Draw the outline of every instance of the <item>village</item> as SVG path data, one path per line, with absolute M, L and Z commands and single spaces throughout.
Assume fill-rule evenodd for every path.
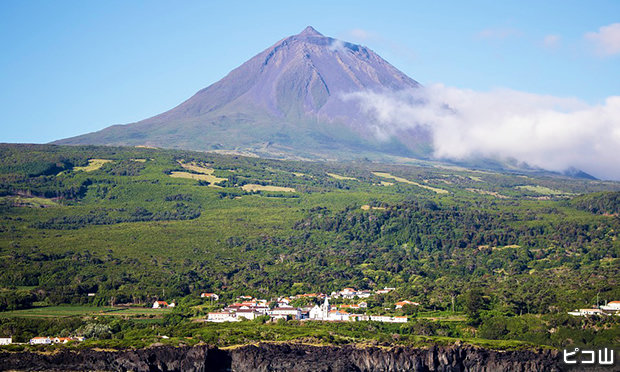
M 262 317 L 268 317 L 272 322 L 280 319 L 287 320 L 314 321 L 372 321 L 390 323 L 406 323 L 408 319 L 406 315 L 393 314 L 406 306 L 416 308 L 420 306 L 418 302 L 403 300 L 396 302 L 393 308 L 382 308 L 391 314 L 367 314 L 368 303 L 363 300 L 375 295 L 386 294 L 396 289 L 395 288 L 386 288 L 373 291 L 369 290 L 356 290 L 352 288 L 345 288 L 340 291 L 335 291 L 328 295 L 321 293 L 310 293 L 279 297 L 271 300 L 259 299 L 249 296 L 239 296 L 236 302 L 224 306 L 218 311 L 209 312 L 206 319 L 200 320 L 207 322 L 236 322 L 244 320 L 252 320 Z M 573 316 L 602 316 L 615 315 L 620 316 L 620 301 L 611 301 L 604 305 L 589 308 L 577 309 L 567 313 Z M 165 308 L 174 308 L 176 303 L 157 300 L 153 304 L 152 309 Z M 218 294 L 205 292 L 199 297 L 217 302 L 221 299 Z M 361 300 L 356 303 L 329 304 L 330 299 Z M 307 299 L 305 306 L 293 306 L 293 301 Z
M 220 311 L 209 312 L 204 322 L 237 322 L 245 319 L 252 320 L 261 317 L 268 317 L 272 322 L 280 319 L 289 320 L 314 321 L 373 321 L 391 323 L 407 323 L 407 315 L 386 314 L 382 315 L 368 315 L 365 311 L 368 307 L 368 303 L 364 300 L 376 294 L 387 294 L 395 288 L 386 288 L 374 291 L 366 290 L 358 291 L 352 288 L 345 288 L 342 290 L 328 295 L 320 293 L 310 293 L 291 296 L 279 297 L 271 301 L 264 299 L 257 299 L 250 296 L 240 296 L 237 302 L 224 306 Z M 396 302 L 394 309 L 384 309 L 388 310 L 396 310 L 401 309 L 405 306 L 419 306 L 419 303 L 407 300 Z M 360 300 L 356 303 L 335 305 L 330 304 L 330 299 Z M 219 296 L 214 293 L 202 293 L 200 297 L 219 301 Z M 305 300 L 306 306 L 293 306 L 292 303 L 296 300 Z

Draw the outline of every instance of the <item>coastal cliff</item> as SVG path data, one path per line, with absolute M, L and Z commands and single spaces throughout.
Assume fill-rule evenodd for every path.
M 449 371 L 483 371 L 487 372 L 514 371 L 562 371 L 573 370 L 564 365 L 558 351 L 544 350 L 497 351 L 466 345 L 438 346 L 422 348 L 395 347 L 391 348 L 346 346 L 315 346 L 300 344 L 282 344 L 262 343 L 257 346 L 250 345 L 227 349 L 221 349 L 205 345 L 186 347 L 157 346 L 143 349 L 111 351 L 89 349 L 76 351 L 65 349 L 52 353 L 22 352 L 0 352 L 0 370 L 22 370 L 26 371 L 43 370 L 81 371 L 86 370 L 111 371 L 304 371 Z M 601 367 L 592 370 L 609 371 Z

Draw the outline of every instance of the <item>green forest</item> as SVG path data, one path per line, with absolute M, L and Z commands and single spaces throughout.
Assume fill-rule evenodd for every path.
M 168 342 L 204 342 L 227 346 L 262 340 L 277 341 L 407 343 L 451 342 L 457 339 L 498 347 L 529 345 L 564 347 L 571 345 L 620 345 L 619 317 L 571 317 L 566 312 L 620 299 L 620 216 L 620 183 L 567 177 L 539 170 L 503 172 L 464 168 L 422 161 L 414 165 L 381 164 L 368 161 L 341 163 L 273 160 L 221 154 L 147 148 L 2 144 L 0 148 L 0 334 L 24 341 L 35 335 L 80 333 L 90 337 L 84 344 L 117 347 L 144 346 L 168 334 Z M 392 286 L 395 290 L 368 300 L 370 313 L 404 299 L 421 303 L 418 308 L 401 310 L 411 320 L 406 324 L 300 324 L 294 321 L 271 324 L 260 320 L 235 325 L 198 323 L 194 321 L 241 295 L 265 298 L 314 292 L 328 293 L 347 287 L 374 290 Z M 122 305 L 147 308 L 156 300 L 176 301 L 177 308 L 159 315 L 117 316 L 112 312 L 54 317 L 22 317 L 20 311 L 65 306 L 102 308 Z M 220 293 L 220 304 L 201 300 L 200 292 Z

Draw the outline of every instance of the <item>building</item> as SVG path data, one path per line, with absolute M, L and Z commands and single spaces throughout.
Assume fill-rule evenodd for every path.
M 272 319 L 287 319 L 289 316 L 294 319 L 301 319 L 301 310 L 297 308 L 289 306 L 279 306 L 269 311 L 269 314 Z
M 399 309 L 406 305 L 420 306 L 419 305 L 419 303 L 406 300 L 398 302 L 395 305 L 395 309 Z
M 65 344 L 72 340 L 71 338 L 67 337 L 54 337 L 56 338 L 52 339 L 52 342 L 56 344 L 60 343 L 61 344 Z
M 291 299 L 287 297 L 283 297 L 285 298 L 278 298 L 276 302 L 278 307 L 290 306 Z
M 327 319 L 329 321 L 349 321 L 350 319 L 350 314 L 346 312 L 339 310 L 334 309 L 329 311 Z
M 51 344 L 53 340 L 48 337 L 35 337 L 29 340 L 31 345 L 40 344 Z
M 594 316 L 605 315 L 605 313 L 600 309 L 592 308 L 588 308 L 590 309 L 579 309 L 575 310 L 572 312 L 568 312 L 569 315 L 578 316 Z
M 257 312 L 252 309 L 241 309 L 243 310 L 238 310 L 235 315 L 238 320 L 241 320 L 241 318 L 246 318 L 244 319 L 252 320 L 259 316 L 263 315 L 262 314 Z
M 7 345 L 12 344 L 12 337 L 7 337 L 9 338 L 0 338 L 0 345 Z
M 266 305 L 258 305 L 253 308 L 256 312 L 258 312 L 262 314 L 260 315 L 265 315 L 269 311 L 269 307 Z
M 611 301 L 606 304 L 608 305 L 601 306 L 600 309 L 606 312 L 620 312 L 620 301 Z
M 371 315 L 370 318 L 371 321 L 384 322 L 390 322 L 392 317 L 391 316 L 379 315 Z
M 228 312 L 209 312 L 208 315 L 207 321 L 212 322 L 235 322 L 240 320 L 233 316 L 235 315 Z
M 340 291 L 339 295 L 346 299 L 351 299 L 357 296 L 357 292 L 355 289 L 351 288 L 345 288 L 341 291 Z
M 309 319 L 314 320 L 328 320 L 328 314 L 331 309 L 331 307 L 329 304 L 328 297 L 325 297 L 325 300 L 323 304 L 319 306 L 320 305 L 315 305 L 309 312 Z
M 213 293 L 201 293 L 201 298 L 204 298 L 212 300 L 217 301 L 219 300 L 219 296 L 217 294 Z
M 174 307 L 174 304 L 169 305 L 166 301 L 155 301 L 152 307 L 153 309 L 162 308 Z

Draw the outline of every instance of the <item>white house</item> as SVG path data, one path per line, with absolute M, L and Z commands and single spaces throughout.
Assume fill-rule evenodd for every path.
M 340 296 L 347 299 L 351 299 L 357 296 L 357 292 L 355 289 L 351 288 L 345 288 L 341 291 L 340 292 Z
M 606 311 L 615 312 L 620 311 L 620 301 L 611 301 L 606 304 L 608 305 L 602 306 L 600 308 L 601 310 Z
M 409 300 L 405 300 L 403 301 L 397 302 L 395 305 L 395 309 L 399 309 L 406 305 L 420 306 L 419 305 L 419 303 L 410 301 Z
M 201 298 L 206 298 L 212 300 L 217 301 L 219 300 L 219 296 L 217 294 L 213 293 L 201 293 Z
M 53 340 L 48 337 L 35 337 L 29 340 L 31 345 L 40 344 L 51 344 Z
M 7 345 L 12 344 L 12 337 L 8 337 L 10 338 L 0 338 L 0 345 Z
M 244 310 L 239 310 L 236 312 L 236 316 L 239 321 L 241 318 L 245 318 L 249 320 L 252 320 L 261 315 L 263 315 L 257 312 L 252 309 L 242 309 Z
M 170 306 L 166 301 L 155 301 L 152 307 L 153 309 L 162 308 L 166 308 Z
M 328 316 L 327 320 L 332 321 L 349 321 L 350 319 L 350 314 L 346 312 L 333 309 L 335 310 L 330 310 Z
M 233 316 L 233 314 L 226 312 L 209 312 L 208 315 L 207 321 L 212 322 L 235 322 L 240 320 Z
M 56 344 L 60 343 L 61 344 L 65 344 L 72 340 L 71 338 L 67 337 L 54 337 L 56 338 L 52 339 L 52 342 Z
M 280 306 L 275 308 L 270 311 L 269 312 L 270 317 L 276 319 L 284 318 L 285 319 L 289 316 L 295 319 L 300 319 L 301 317 L 301 309 L 290 306 Z

